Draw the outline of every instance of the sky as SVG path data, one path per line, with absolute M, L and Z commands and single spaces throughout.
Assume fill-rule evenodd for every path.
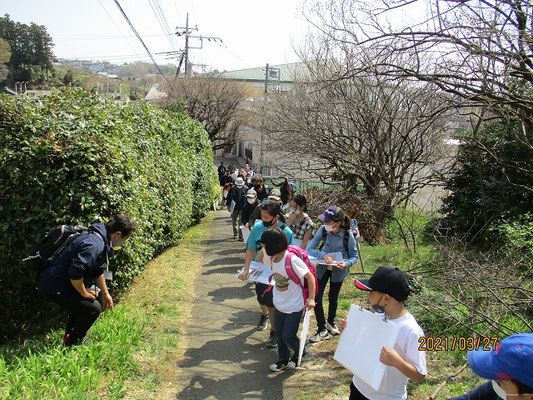
M 294 62 L 299 60 L 294 50 L 301 44 L 308 30 L 308 24 L 301 14 L 302 0 L 271 0 L 267 1 L 247 0 L 117 0 L 154 57 L 159 64 L 177 63 L 177 57 L 158 53 L 173 51 L 185 48 L 185 38 L 175 36 L 176 27 L 185 27 L 187 12 L 189 16 L 189 26 L 198 29 L 191 34 L 221 38 L 223 43 L 204 40 L 202 49 L 191 49 L 189 55 L 193 63 L 207 65 L 195 67 L 194 71 L 233 70 Z M 138 60 L 150 62 L 148 55 L 119 10 L 114 0 L 1 0 L 0 15 L 9 14 L 12 20 L 28 24 L 32 22 L 45 26 L 55 45 L 53 51 L 57 58 L 100 60 L 106 60 L 116 64 L 130 63 Z M 190 38 L 190 47 L 200 47 L 200 40 Z

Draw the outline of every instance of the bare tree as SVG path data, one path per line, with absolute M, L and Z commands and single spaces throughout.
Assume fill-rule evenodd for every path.
M 246 97 L 246 91 L 236 82 L 221 78 L 219 74 L 210 73 L 204 75 L 200 75 L 190 78 L 177 78 L 172 83 L 172 87 L 166 88 L 169 94 L 168 101 L 184 101 L 186 110 L 191 117 L 201 122 L 208 133 L 214 150 L 230 147 L 234 145 L 239 127 L 245 120 L 246 113 L 239 109 L 239 105 Z
M 388 81 L 377 75 L 342 79 L 343 73 L 353 60 L 346 58 L 341 61 L 328 59 L 316 60 L 323 55 L 315 54 L 314 60 L 308 63 L 310 79 L 297 85 L 292 92 L 274 97 L 267 107 L 263 124 L 269 135 L 269 147 L 281 153 L 278 159 L 295 164 L 325 181 L 342 182 L 347 188 L 363 182 L 366 193 L 376 212 L 376 223 L 382 227 L 391 216 L 395 207 L 406 200 L 417 190 L 429 184 L 438 182 L 449 166 L 443 154 L 443 140 L 446 131 L 444 103 L 446 99 L 421 85 L 409 85 L 405 80 Z
M 449 1 L 437 0 L 424 2 L 409 0 L 332 0 L 327 2 L 313 1 L 308 3 L 308 18 L 329 41 L 336 43 L 339 52 L 359 61 L 350 66 L 342 77 L 348 79 L 365 73 L 376 74 L 389 79 L 403 79 L 410 78 L 431 85 L 434 89 L 447 93 L 456 100 L 458 106 L 481 110 L 479 119 L 496 116 L 520 127 L 514 131 L 514 138 L 533 158 L 533 3 L 528 0 L 495 0 Z M 479 148 L 493 158 L 504 170 L 509 168 L 533 176 L 533 170 L 523 170 L 521 160 L 514 162 L 504 161 L 481 142 L 477 142 Z M 375 50 L 372 58 L 365 57 L 369 48 Z M 533 187 L 522 187 L 532 192 Z

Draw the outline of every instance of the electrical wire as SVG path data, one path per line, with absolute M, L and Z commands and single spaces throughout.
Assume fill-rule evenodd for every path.
M 139 34 L 127 16 L 117 0 L 114 0 L 115 3 L 132 30 L 145 49 L 149 56 L 152 61 L 152 62 L 160 74 L 171 87 L 173 87 L 172 83 L 164 74 L 155 60 L 148 48 Z

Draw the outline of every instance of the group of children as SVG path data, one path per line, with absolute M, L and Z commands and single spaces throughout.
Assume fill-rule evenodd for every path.
M 358 260 L 356 241 L 350 230 L 350 219 L 340 207 L 332 206 L 317 218 L 323 223 L 315 232 L 315 224 L 307 212 L 307 199 L 300 194 L 287 198 L 289 206 L 288 212 L 284 212 L 282 196 L 275 190 L 266 192 L 263 178 L 259 176 L 260 180 L 252 181 L 252 187 L 243 194 L 247 201 L 240 210 L 241 219 L 251 230 L 247 241 L 244 268 L 238 279 L 248 280 L 251 262 L 257 259 L 272 270 L 273 286 L 255 282 L 256 297 L 262 311 L 257 330 L 265 330 L 269 321 L 271 329 L 266 347 L 278 347 L 278 360 L 270 366 L 270 370 L 276 372 L 297 367 L 300 342 L 297 334 L 302 317 L 306 311 L 314 308 L 318 330 L 309 340 L 316 343 L 339 334 L 348 324 L 345 319 L 336 324 L 338 297 L 343 283 L 349 274 L 350 269 Z M 424 332 L 403 304 L 410 292 L 409 282 L 405 273 L 397 268 L 382 266 L 368 280 L 356 279 L 354 283 L 358 289 L 368 292 L 369 307 L 375 312 L 384 314 L 388 320 L 401 326 L 393 347 L 389 348 L 383 346 L 378 360 L 387 366 L 380 389 L 376 390 L 354 374 L 350 388 L 350 400 L 376 399 L 380 400 L 407 399 L 407 379 L 422 383 L 427 375 L 426 353 L 419 350 L 420 338 L 424 337 Z M 294 254 L 293 245 L 306 250 L 309 256 L 315 259 L 316 270 L 312 271 L 304 260 Z M 329 280 L 329 303 L 327 319 L 323 307 L 323 297 Z M 484 397 L 461 397 L 461 400 L 496 399 L 486 396 L 487 390 L 483 389 L 474 393 L 483 393 Z M 526 389 L 521 388 L 526 397 L 517 400 L 532 400 Z M 227 197 L 237 203 L 235 192 Z M 533 352 L 528 352 L 529 361 L 533 361 Z M 512 379 L 503 375 L 498 375 L 502 379 Z M 505 383 L 493 386 L 501 389 Z M 258 210 L 255 217 L 251 218 L 252 212 Z M 496 396 L 496 388 L 490 394 Z M 258 193 L 263 193 L 261 201 Z

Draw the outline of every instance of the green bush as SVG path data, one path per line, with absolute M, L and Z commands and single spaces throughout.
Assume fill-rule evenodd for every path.
M 125 287 L 142 269 L 146 262 L 177 241 L 186 228 L 203 216 L 212 204 L 216 191 L 211 145 L 203 127 L 185 114 L 162 109 L 148 104 L 124 104 L 81 89 L 66 88 L 49 96 L 34 99 L 27 97 L 0 97 L 0 288 L 14 290 L 32 285 L 35 281 L 35 273 L 30 266 L 21 261 L 38 239 L 50 228 L 61 223 L 87 225 L 97 221 L 105 220 L 118 213 L 131 215 L 139 228 L 134 237 L 124 245 L 111 264 L 115 276 L 114 287 Z

